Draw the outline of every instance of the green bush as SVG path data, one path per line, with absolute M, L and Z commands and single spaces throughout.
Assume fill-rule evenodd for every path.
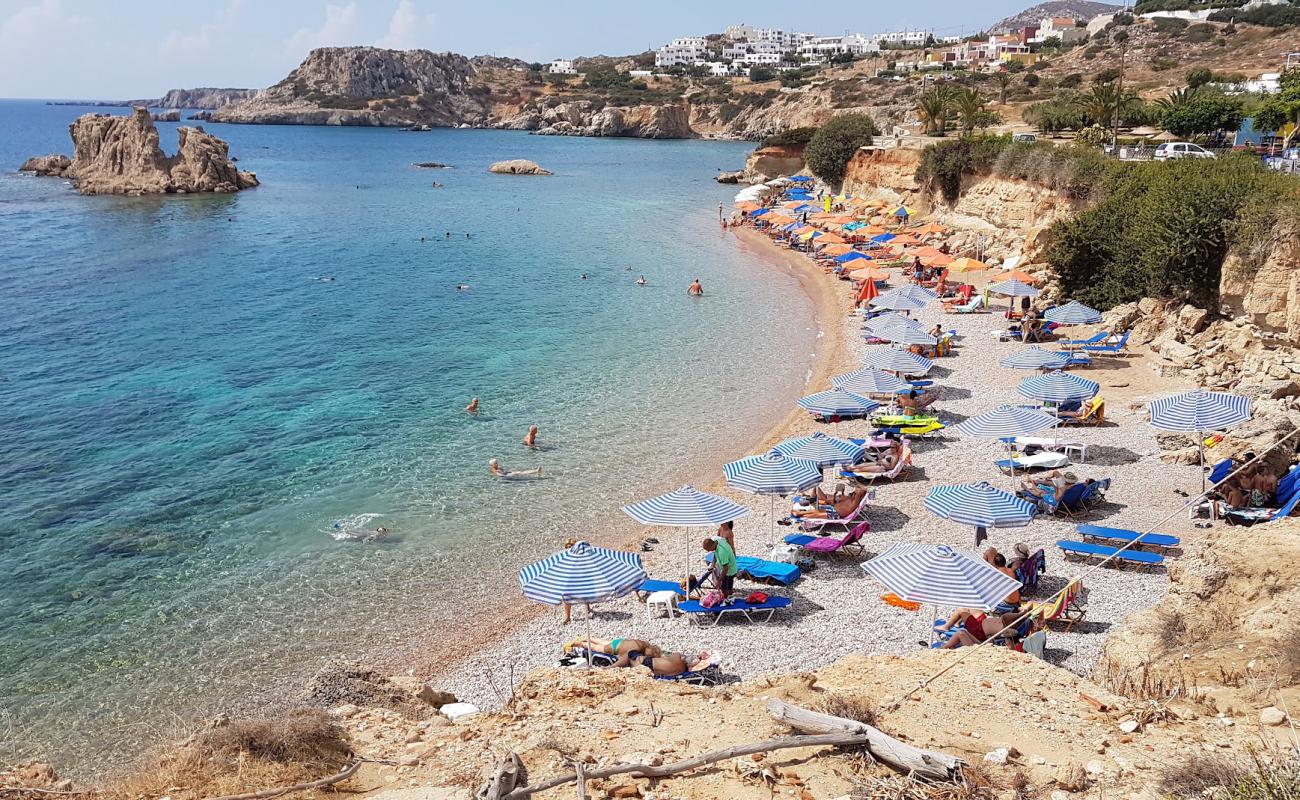
M 1272 5 L 1256 8 L 1246 11 L 1226 9 L 1214 12 L 1208 19 L 1213 22 L 1244 22 L 1267 27 L 1282 28 L 1300 25 L 1300 6 L 1292 5 Z
M 872 118 L 862 114 L 846 114 L 831 118 L 811 137 L 805 150 L 805 160 L 812 172 L 828 183 L 837 184 L 842 181 L 847 164 L 860 147 L 871 145 L 880 131 Z
M 1157 32 L 1164 33 L 1180 33 L 1190 25 L 1186 19 L 1165 17 L 1158 17 L 1153 19 L 1154 28 Z
M 1225 96 L 1201 91 L 1186 102 L 1162 109 L 1158 116 L 1160 127 L 1179 137 L 1185 138 L 1222 131 L 1237 131 L 1241 126 L 1243 115 L 1240 101 Z
M 819 129 L 814 126 L 807 126 L 787 129 L 768 136 L 760 143 L 760 147 L 807 145 Z

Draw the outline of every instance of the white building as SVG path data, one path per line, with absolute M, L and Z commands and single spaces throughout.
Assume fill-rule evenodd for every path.
M 656 52 L 655 61 L 656 67 L 664 68 L 678 66 L 688 66 L 704 60 L 708 54 L 707 43 L 705 37 L 681 37 L 673 40 Z
M 1089 34 L 1086 28 L 1078 27 L 1073 17 L 1055 17 L 1053 18 L 1044 18 L 1040 23 L 1037 34 L 1031 41 L 1037 43 L 1044 42 L 1051 38 L 1055 38 L 1065 44 L 1071 44 L 1088 38 Z
M 736 60 L 749 53 L 762 54 L 772 54 L 781 55 L 785 51 L 778 42 L 767 40 L 736 40 L 722 48 L 722 57 L 727 60 Z
M 1243 91 L 1253 93 L 1271 94 L 1280 92 L 1281 88 L 1281 72 L 1262 73 L 1259 77 L 1245 82 L 1241 85 Z
M 835 55 L 846 54 L 861 55 L 880 51 L 880 44 L 876 39 L 867 37 L 860 34 L 847 34 L 840 36 L 814 37 L 799 47 L 798 51 L 803 58 L 810 59 L 823 59 Z
M 809 33 L 786 31 L 779 29 L 763 28 L 743 24 L 729 26 L 724 30 L 724 35 L 729 41 L 754 43 L 761 42 L 768 42 L 773 44 L 783 52 L 795 49 L 805 41 L 813 36 Z
M 552 74 L 557 74 L 572 75 L 576 73 L 572 60 L 568 59 L 554 59 L 548 67 L 547 71 Z
M 915 31 L 903 31 L 889 32 L 878 34 L 875 38 L 882 44 L 886 43 L 899 46 L 923 46 L 930 35 L 928 31 L 917 30 Z
M 701 64 L 708 68 L 711 76 L 716 77 L 725 77 L 730 75 L 732 70 L 730 64 L 724 62 L 708 61 Z
M 747 53 L 736 59 L 732 62 L 737 65 L 754 66 L 760 65 L 771 66 L 775 66 L 781 63 L 782 57 L 780 54 L 765 53 Z

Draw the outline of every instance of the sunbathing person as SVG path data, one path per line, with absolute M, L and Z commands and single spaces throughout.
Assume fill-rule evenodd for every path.
M 1018 612 L 985 615 L 968 609 L 961 609 L 954 613 L 944 625 L 936 628 L 937 633 L 952 631 L 952 636 L 937 649 L 951 649 L 979 644 L 995 636 L 1005 628 L 1016 622 L 1020 615 Z M 1014 628 L 1003 635 L 1007 638 L 1014 640 Z
M 1011 569 L 1013 574 L 1030 558 L 1030 551 L 1028 547 L 1025 543 L 1017 543 L 1014 547 L 1013 552 L 1007 563 L 1007 567 Z
M 903 452 L 903 444 L 896 440 L 891 442 L 889 449 L 882 453 L 875 462 L 869 462 L 845 467 L 844 471 L 856 474 L 881 474 L 890 472 L 901 460 Z
M 1078 482 L 1078 478 L 1072 473 L 1063 473 L 1058 470 L 1053 470 L 1042 474 L 1023 479 L 1020 486 L 1020 494 L 1040 500 L 1046 499 L 1050 495 L 1057 497 L 1061 496 L 1071 486 Z
M 803 518 L 838 519 L 844 519 L 855 512 L 867 492 L 866 488 L 860 488 L 852 492 L 843 495 L 841 499 L 831 504 L 832 511 L 821 508 L 813 509 L 799 515 Z
M 564 645 L 564 651 L 570 651 L 580 648 L 585 648 L 593 653 L 619 657 L 625 656 L 634 652 L 639 652 L 654 657 L 663 655 L 661 648 L 647 641 L 633 638 L 619 638 L 607 639 L 593 638 L 591 639 L 576 639 Z
M 983 554 L 984 560 L 1000 572 L 1018 581 L 1014 569 L 1010 568 L 1005 557 L 994 548 L 990 547 Z M 1016 611 L 1019 607 L 1021 599 L 1019 586 L 1009 594 L 1003 601 L 994 608 L 994 613 L 1008 613 Z
M 937 398 L 937 393 L 920 391 L 914 388 L 909 393 L 898 396 L 898 402 L 906 416 L 915 416 L 918 412 L 926 410 Z
M 620 656 L 613 666 L 618 667 L 640 666 L 649 670 L 653 675 L 663 677 L 675 677 L 687 672 L 702 669 L 708 665 L 709 654 L 705 652 L 694 654 L 659 652 L 653 655 L 649 652 L 631 651 Z

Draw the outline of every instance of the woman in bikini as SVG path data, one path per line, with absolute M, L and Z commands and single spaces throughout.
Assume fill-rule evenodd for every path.
M 643 654 L 653 657 L 658 657 L 663 655 L 661 648 L 644 640 L 632 638 L 625 638 L 597 639 L 579 639 L 571 641 L 563 647 L 567 652 L 579 648 L 585 648 L 593 653 L 617 657 L 625 657 L 634 652 Z
M 1017 611 L 1003 614 L 979 614 L 968 609 L 962 609 L 953 614 L 944 626 L 936 626 L 936 632 L 953 631 L 952 635 L 939 649 L 953 649 L 964 646 L 972 646 L 983 642 L 996 635 L 1015 622 L 1021 616 Z M 1014 630 L 1007 630 L 1006 637 L 1011 638 Z
M 708 663 L 708 653 L 689 654 L 665 652 L 660 651 L 657 655 L 652 655 L 650 651 L 634 651 L 621 656 L 612 666 L 619 667 L 641 666 L 649 670 L 652 675 L 664 677 L 675 677 L 687 672 L 703 668 Z

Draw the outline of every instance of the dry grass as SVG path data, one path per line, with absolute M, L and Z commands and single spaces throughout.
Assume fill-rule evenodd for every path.
M 1181 698 L 1194 698 L 1200 693 L 1194 677 L 1190 677 L 1179 668 L 1159 669 L 1146 665 L 1136 670 L 1120 667 L 1108 660 L 1102 660 L 1094 671 L 1092 678 L 1115 694 L 1139 700 L 1151 700 L 1159 702 Z
M 1157 633 L 1159 644 L 1164 652 L 1168 653 L 1181 647 L 1187 640 L 1189 632 L 1187 626 L 1186 620 L 1182 613 L 1173 609 L 1162 609 L 1158 614 L 1159 627 Z
M 1252 750 L 1248 754 L 1234 758 L 1208 754 L 1195 754 L 1171 765 L 1160 775 L 1159 788 L 1168 795 L 1174 797 L 1210 797 L 1219 800 L 1297 800 L 1300 796 L 1300 760 L 1294 755 Z
M 821 703 L 821 711 L 830 715 L 852 720 L 875 727 L 878 716 L 874 702 L 868 698 L 856 695 L 834 694 L 828 694 Z
M 893 775 L 873 777 L 851 795 L 856 800 L 993 800 L 998 793 L 995 785 L 987 773 L 977 767 L 968 767 L 963 770 L 963 778 L 960 782 L 943 784 L 927 783 L 903 776 Z

